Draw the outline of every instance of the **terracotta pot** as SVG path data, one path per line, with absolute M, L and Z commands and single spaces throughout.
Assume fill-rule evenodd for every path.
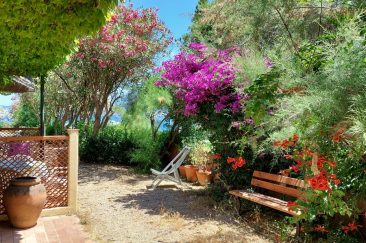
M 212 171 L 217 169 L 218 168 L 218 164 L 216 163 L 208 163 L 206 167 L 207 172 L 208 171 Z
M 200 184 L 200 185 L 205 186 L 211 182 L 212 180 L 212 172 L 210 171 L 204 171 L 200 170 L 196 172 L 197 177 Z
M 14 227 L 19 228 L 28 228 L 33 226 L 37 224 L 37 221 L 44 206 L 46 201 L 46 191 L 44 186 L 39 178 L 33 177 L 19 177 L 14 179 L 10 182 L 10 186 L 5 190 L 3 199 L 5 208 L 10 222 Z
M 197 180 L 196 170 L 197 172 L 198 170 L 199 169 L 195 166 L 191 165 L 187 165 L 185 166 L 185 170 L 186 176 L 188 181 L 192 182 L 196 182 Z
M 363 213 L 365 213 L 366 211 L 366 202 L 365 198 L 361 198 L 361 197 L 357 199 L 356 204 L 357 208 Z
M 179 168 L 179 172 L 182 177 L 185 178 L 186 178 L 186 175 L 185 166 L 180 166 Z

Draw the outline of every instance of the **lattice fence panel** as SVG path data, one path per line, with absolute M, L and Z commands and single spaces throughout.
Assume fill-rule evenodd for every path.
M 37 128 L 0 128 L 0 137 L 24 137 L 35 136 L 39 136 L 40 134 L 39 129 Z
M 40 177 L 43 184 L 45 185 L 47 193 L 47 200 L 44 208 L 49 208 L 67 206 L 68 183 L 67 179 L 68 167 L 68 138 L 54 140 L 51 136 L 49 140 L 39 136 L 40 140 L 27 140 L 27 138 L 20 141 L 18 137 L 11 142 L 11 138 L 6 141 L 0 140 L 0 214 L 4 214 L 5 210 L 3 204 L 3 192 L 8 186 L 12 178 L 19 176 L 35 176 Z

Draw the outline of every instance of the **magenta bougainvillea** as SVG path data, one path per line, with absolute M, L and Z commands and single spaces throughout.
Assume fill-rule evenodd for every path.
M 182 102 L 183 108 L 181 111 L 185 116 L 190 116 L 198 114 L 202 109 L 203 106 L 214 109 L 218 113 L 225 111 L 234 112 L 239 112 L 241 108 L 241 97 L 236 91 L 233 82 L 235 78 L 235 67 L 232 61 L 232 57 L 238 50 L 234 48 L 225 50 L 213 50 L 201 43 L 191 43 L 189 46 L 190 52 L 182 52 L 177 55 L 171 60 L 163 62 L 161 70 L 162 72 L 162 78 L 156 82 L 156 85 L 168 88 L 175 94 L 178 101 Z

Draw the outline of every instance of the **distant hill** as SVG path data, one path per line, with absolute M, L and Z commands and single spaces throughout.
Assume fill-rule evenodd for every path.
M 10 123 L 12 122 L 11 111 L 11 106 L 8 106 L 0 105 L 0 123 Z M 110 123 L 113 124 L 120 123 L 121 121 L 121 115 L 117 114 L 113 114 L 110 120 Z
M 11 123 L 12 122 L 11 113 L 11 106 L 8 106 L 0 105 L 0 123 L 3 122 L 7 123 Z

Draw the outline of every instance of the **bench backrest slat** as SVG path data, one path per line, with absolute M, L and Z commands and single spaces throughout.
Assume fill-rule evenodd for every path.
M 303 194 L 301 191 L 294 188 L 288 187 L 281 185 L 273 183 L 252 178 L 251 184 L 254 186 L 260 187 L 269 190 L 274 191 L 279 193 L 284 194 L 298 198 L 302 198 L 302 194 Z
M 292 178 L 285 176 L 272 174 L 264 172 L 258 171 L 254 171 L 252 176 L 258 179 L 263 179 L 276 182 L 285 184 L 305 189 L 307 188 L 307 186 L 303 180 Z

